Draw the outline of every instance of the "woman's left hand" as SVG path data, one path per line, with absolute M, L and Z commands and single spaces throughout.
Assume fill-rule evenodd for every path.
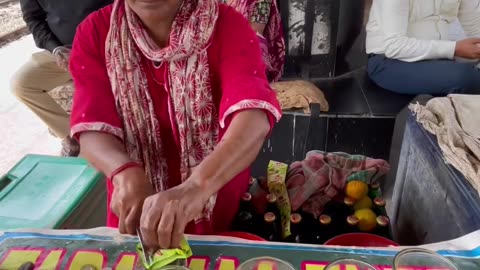
M 187 224 L 199 215 L 202 211 L 209 198 L 208 193 L 203 191 L 200 185 L 190 179 L 184 183 L 178 186 L 151 196 L 145 200 L 140 222 L 140 227 L 145 245 L 150 248 L 166 248 L 179 247 Z

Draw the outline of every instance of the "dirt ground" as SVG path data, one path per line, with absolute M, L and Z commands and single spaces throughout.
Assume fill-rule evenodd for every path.
M 0 39 L 5 35 L 10 33 L 18 29 L 25 27 L 25 24 L 23 20 L 20 8 L 19 2 L 14 2 L 4 5 L 0 5 Z

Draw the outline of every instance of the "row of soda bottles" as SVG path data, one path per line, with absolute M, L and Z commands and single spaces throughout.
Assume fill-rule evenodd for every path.
M 323 244 L 328 240 L 336 236 L 347 233 L 361 232 L 360 219 L 356 216 L 354 207 L 355 201 L 347 197 L 342 200 L 333 200 L 326 204 L 320 216 L 316 219 L 312 214 L 302 211 L 291 213 L 290 218 L 290 227 L 291 235 L 287 236 L 286 238 L 282 237 L 281 228 L 280 212 L 276 203 L 276 196 L 273 194 L 268 194 L 266 198 L 268 205 L 264 213 L 258 214 L 252 202 L 252 195 L 246 192 L 242 197 L 239 210 L 234 223 L 234 229 L 237 231 L 251 233 L 259 236 L 269 241 L 315 244 Z M 385 200 L 377 195 L 380 195 L 374 192 L 369 194 L 373 200 L 373 205 L 372 209 L 377 219 L 369 222 L 376 222 L 375 229 L 367 232 L 391 239 L 390 222 L 385 209 Z

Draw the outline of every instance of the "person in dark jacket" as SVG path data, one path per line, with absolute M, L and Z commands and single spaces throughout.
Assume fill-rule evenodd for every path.
M 68 70 L 68 65 L 70 50 L 77 26 L 91 13 L 113 2 L 112 0 L 88 0 L 76 1 L 54 0 L 20 0 L 23 18 L 32 34 L 37 47 L 44 50 L 33 54 L 29 60 L 16 72 L 12 79 L 12 91 L 14 95 L 40 118 L 58 138 L 62 139 L 62 156 L 77 156 L 79 152 L 79 144 L 69 136 L 69 114 L 47 93 L 55 88 L 67 84 L 72 80 Z

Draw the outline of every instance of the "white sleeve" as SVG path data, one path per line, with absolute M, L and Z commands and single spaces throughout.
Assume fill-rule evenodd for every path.
M 381 19 L 381 25 L 384 31 L 385 41 L 385 53 L 386 57 L 411 62 L 432 59 L 453 59 L 456 45 L 455 41 L 429 40 L 425 40 L 409 37 L 407 36 L 408 30 L 410 7 L 410 0 L 376 0 L 379 9 L 377 14 L 379 14 Z
M 459 14 L 459 20 L 465 32 L 468 37 L 473 37 L 480 38 L 480 0 L 462 0 L 460 5 Z

